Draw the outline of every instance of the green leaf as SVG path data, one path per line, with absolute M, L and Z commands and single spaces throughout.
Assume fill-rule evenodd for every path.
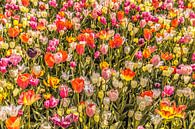
M 111 129 L 119 129 L 121 127 L 122 123 L 120 120 L 119 122 L 117 122 L 111 125 L 110 128 Z

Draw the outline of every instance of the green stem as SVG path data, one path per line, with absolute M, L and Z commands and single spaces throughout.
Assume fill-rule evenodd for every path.
M 29 113 L 28 117 L 29 121 L 28 124 L 28 128 L 30 129 L 31 125 L 30 127 L 30 114 L 31 116 L 30 111 L 30 105 L 29 108 Z

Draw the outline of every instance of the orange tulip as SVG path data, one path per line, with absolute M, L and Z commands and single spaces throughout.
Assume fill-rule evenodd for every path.
M 20 117 L 11 117 L 7 119 L 5 123 L 7 128 L 8 129 L 20 129 Z
M 58 31 L 63 30 L 65 26 L 65 22 L 63 21 L 58 21 L 57 20 L 56 25 Z
M 195 73 L 192 74 L 192 79 L 195 80 Z
M 12 27 L 8 29 L 8 35 L 13 38 L 17 37 L 19 35 L 20 31 L 18 28 L 12 28 Z
M 30 5 L 30 1 L 28 0 L 20 0 L 22 1 L 22 5 L 26 7 L 28 7 Z
M 71 81 L 72 87 L 76 93 L 79 93 L 83 91 L 84 87 L 84 80 L 80 78 L 76 78 Z
M 68 55 L 66 51 L 61 50 L 59 51 L 62 55 L 62 61 L 60 62 L 65 62 L 67 60 L 68 56 Z
M 153 97 L 153 93 L 150 89 L 149 91 L 146 91 L 142 92 L 140 96 L 143 97 L 148 96 Z
M 161 53 L 161 58 L 164 60 L 168 60 L 166 61 L 171 60 L 173 59 L 173 54 L 171 53 L 165 52 L 167 53 Z
M 122 37 L 119 36 L 121 35 L 115 35 L 113 40 L 110 40 L 109 42 L 109 46 L 112 48 L 118 48 L 122 45 L 123 41 Z
M 124 11 L 120 11 L 118 12 L 117 13 L 117 17 L 120 22 L 124 17 Z
M 29 85 L 30 77 L 31 75 L 27 73 L 23 73 L 25 74 L 20 74 L 17 79 L 17 82 L 18 86 L 22 88 L 23 89 L 24 89 Z
M 64 26 L 68 29 L 71 29 L 73 25 L 72 25 L 71 21 L 66 20 L 64 25 L 66 25 Z
M 145 58 L 149 58 L 151 55 L 151 51 L 147 48 L 143 50 L 143 57 Z
M 144 37 L 146 40 L 150 40 L 152 36 L 152 33 L 150 29 L 144 29 Z
M 171 22 L 172 27 L 177 27 L 179 23 L 178 20 L 179 19 L 173 19 Z
M 136 74 L 136 73 L 131 70 L 132 69 L 124 69 L 126 70 L 122 70 L 121 74 L 121 78 L 127 81 L 129 81 L 133 79 Z
M 0 41 L 3 41 L 3 37 L 0 37 Z
M 27 43 L 29 41 L 29 37 L 27 33 L 22 33 L 20 37 L 22 42 L 25 43 Z
M 55 62 L 53 54 L 49 52 L 48 51 L 45 55 L 44 59 L 46 63 L 48 66 L 48 67 L 52 68 L 53 67 Z

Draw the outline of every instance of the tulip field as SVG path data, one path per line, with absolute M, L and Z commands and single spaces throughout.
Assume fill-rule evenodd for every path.
M 0 0 L 0 129 L 195 129 L 195 0 Z

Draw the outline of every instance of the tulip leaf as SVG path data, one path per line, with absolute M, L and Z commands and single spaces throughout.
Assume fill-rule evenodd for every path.
M 195 103 L 194 103 L 190 105 L 189 105 L 186 110 L 186 111 L 190 111 L 195 110 Z
M 119 122 L 117 122 L 111 125 L 110 128 L 111 129 L 119 129 L 121 127 L 122 123 L 120 120 Z

